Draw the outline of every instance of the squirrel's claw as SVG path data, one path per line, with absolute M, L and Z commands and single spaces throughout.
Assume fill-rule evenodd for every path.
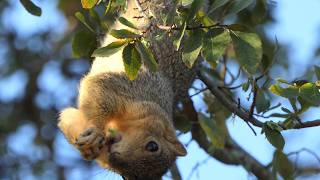
M 75 143 L 76 147 L 78 148 L 82 155 L 86 160 L 92 160 L 98 157 L 102 149 L 105 145 L 106 140 L 104 134 L 99 129 L 95 128 L 89 128 L 82 132 L 76 140 Z

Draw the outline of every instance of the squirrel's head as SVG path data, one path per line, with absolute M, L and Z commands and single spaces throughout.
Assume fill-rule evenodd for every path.
M 111 121 L 111 127 L 115 129 L 121 136 L 121 140 L 111 145 L 107 156 L 103 159 L 99 158 L 100 164 L 104 161 L 108 166 L 111 169 L 130 179 L 153 179 L 160 178 L 168 170 L 175 160 L 177 156 L 184 156 L 187 154 L 186 150 L 176 137 L 175 131 L 167 115 L 157 109 L 157 111 L 146 111 L 144 106 L 144 113 L 140 113 L 129 116 L 127 114 L 121 117 L 125 117 L 128 119 L 122 119 L 123 121 L 116 120 L 116 121 Z M 116 123 L 116 125 L 112 124 L 112 122 Z

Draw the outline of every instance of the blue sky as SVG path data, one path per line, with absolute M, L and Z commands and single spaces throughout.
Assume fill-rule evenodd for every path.
M 302 76 L 307 64 L 320 64 L 318 58 L 316 61 L 312 59 L 314 50 L 320 41 L 320 13 L 319 15 L 320 4 L 320 0 L 308 0 L 304 1 L 294 0 L 283 0 L 277 1 L 275 15 L 277 23 L 273 24 L 268 27 L 268 35 L 272 37 L 276 36 L 280 43 L 289 45 L 290 49 L 290 57 L 292 69 L 290 71 L 289 76 L 295 77 Z M 61 14 L 59 14 L 55 8 L 55 1 L 43 1 L 38 3 L 43 9 L 43 16 L 39 18 L 30 15 L 25 11 L 17 0 L 12 0 L 11 3 L 16 5 L 9 9 L 3 19 L 6 23 L 6 27 L 15 29 L 21 37 L 29 37 L 33 32 L 42 31 L 48 28 L 54 28 L 58 34 L 64 31 L 65 23 Z M 273 152 L 273 147 L 268 143 L 263 135 L 254 136 L 252 132 L 244 122 L 238 118 L 228 120 L 228 126 L 232 137 L 246 150 L 264 164 L 270 162 Z M 208 179 L 243 180 L 250 179 L 247 172 L 240 166 L 227 166 L 211 158 L 203 165 L 198 168 L 189 179 L 194 180 L 199 179 L 204 180 Z M 286 140 L 285 152 L 295 151 L 300 149 L 306 147 L 320 154 L 319 148 L 320 144 L 314 143 L 318 138 L 320 127 L 296 131 L 294 130 L 283 132 Z M 188 156 L 178 159 L 178 164 L 184 179 L 188 179 L 193 167 L 198 163 L 207 159 L 208 157 L 198 146 L 194 141 L 188 147 Z M 55 147 L 59 147 L 57 150 L 56 158 L 57 163 L 62 163 L 71 162 L 79 157 L 79 153 L 69 145 L 61 134 L 56 137 L 55 143 Z M 43 87 L 48 91 L 54 91 L 56 86 L 61 86 L 67 83 L 62 79 L 56 79 L 56 72 L 59 68 L 57 62 L 51 62 L 50 66 L 39 80 Z M 15 83 L 11 83 L 24 76 L 22 71 L 9 79 L 0 79 L 0 99 L 11 97 L 13 92 L 20 94 L 23 89 Z M 91 176 L 95 179 L 117 179 L 117 175 L 106 172 L 94 166 L 91 174 L 83 176 L 83 171 L 80 169 L 71 169 L 68 173 L 69 179 L 86 179 Z M 23 132 L 29 132 L 29 137 L 23 137 L 24 141 L 19 141 L 10 145 L 14 152 L 19 153 L 26 153 L 20 150 L 31 143 L 34 136 L 32 132 L 33 125 L 25 125 L 18 130 L 15 135 L 10 136 L 11 140 L 20 139 Z M 316 163 L 315 159 L 307 154 L 302 154 L 301 160 L 303 158 L 305 163 Z M 73 82 L 60 93 L 64 93 L 70 88 L 76 89 L 77 82 Z M 315 109 L 305 118 L 312 119 L 320 112 Z M 181 140 L 186 143 L 190 138 L 190 134 L 181 136 Z M 65 106 L 71 101 L 66 101 L 59 105 L 59 107 Z M 37 152 L 31 152 L 37 148 L 30 148 L 30 155 L 37 154 Z M 202 103 L 197 101 L 198 108 Z M 8 89 L 15 89 L 16 91 L 8 91 Z M 256 132 L 261 132 L 257 128 Z

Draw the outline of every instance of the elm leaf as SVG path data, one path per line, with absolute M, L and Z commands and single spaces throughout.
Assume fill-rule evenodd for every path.
M 148 68 L 153 72 L 155 72 L 157 70 L 157 66 L 158 66 L 157 62 L 154 57 L 151 51 L 145 44 L 140 41 L 136 41 L 135 44 L 135 46 L 139 53 L 142 58 L 143 61 Z
M 92 32 L 95 33 L 95 32 L 91 26 L 87 23 L 85 18 L 83 14 L 80 12 L 76 12 L 75 15 L 76 18 L 85 26 Z
M 231 36 L 235 51 L 237 59 L 242 67 L 247 73 L 251 75 L 255 74 L 256 71 L 259 66 L 260 63 L 262 58 L 262 44 L 260 39 L 258 35 L 254 33 L 250 33 L 235 31 L 231 31 Z
M 82 7 L 86 9 L 91 9 L 92 8 L 97 4 L 98 0 L 81 0 Z
M 292 163 L 288 158 L 282 151 L 278 150 L 276 150 L 274 154 L 273 161 L 273 166 L 276 171 L 279 172 L 279 173 L 284 179 L 289 180 L 293 180 L 294 168 L 293 164 Z
M 225 137 L 221 131 L 221 129 L 218 129 L 217 126 L 216 122 L 211 119 L 200 113 L 199 116 L 199 122 L 201 127 L 204 131 L 210 140 L 214 148 L 223 148 L 225 144 Z
M 36 5 L 30 0 L 20 0 L 21 3 L 28 12 L 33 15 L 37 16 L 41 16 L 42 12 L 41 8 Z
M 125 71 L 127 75 L 130 80 L 134 80 L 137 76 L 140 68 L 142 64 L 140 55 L 139 54 L 139 53 L 135 47 L 134 44 L 128 44 L 124 49 L 122 54 L 125 70 Z
M 231 41 L 231 38 L 228 31 L 223 29 L 212 29 L 206 34 L 203 40 L 203 43 L 202 54 L 206 61 L 207 61 L 214 67 L 216 66 L 217 62 L 219 59 L 225 52 L 227 48 Z
M 193 65 L 197 58 L 200 53 L 202 46 L 202 42 L 204 33 L 203 30 L 199 29 L 198 29 L 194 31 L 186 41 L 185 44 L 185 46 L 182 53 L 182 59 L 184 63 L 185 63 L 187 67 L 192 68 Z
M 133 38 L 137 38 L 141 36 L 131 31 L 126 29 L 124 29 L 116 30 L 114 29 L 110 31 L 110 35 L 111 35 L 116 38 L 119 39 Z
M 270 102 L 265 96 L 263 91 L 262 90 L 258 90 L 256 102 L 256 109 L 258 113 L 260 113 L 266 111 L 270 106 Z
M 184 36 L 187 24 L 186 26 L 186 22 L 184 22 L 183 27 L 181 30 L 180 35 L 176 37 L 179 37 L 173 41 L 173 44 L 176 51 L 178 51 L 180 47 L 181 42 Z
M 106 57 L 110 56 L 115 53 L 119 51 L 122 47 L 123 46 L 127 43 L 127 41 L 121 40 L 120 41 L 116 41 L 109 44 L 108 45 L 97 49 L 93 52 L 92 57 Z
M 231 0 L 215 0 L 211 6 L 210 6 L 208 14 L 211 14 L 213 11 L 229 2 Z
M 190 10 L 187 17 L 186 22 L 188 23 L 192 20 L 203 5 L 204 4 L 204 0 L 193 0 L 193 2 L 192 2 Z
M 236 0 L 238 1 L 233 1 L 233 3 L 228 12 L 230 14 L 235 14 L 246 8 L 254 2 L 253 0 Z
M 268 125 L 264 125 L 263 130 L 265 133 L 267 140 L 276 148 L 280 150 L 284 149 L 285 141 L 283 137 L 279 131 L 275 129 L 270 128 Z
M 82 57 L 90 57 L 91 53 L 93 52 L 97 45 L 96 36 L 90 32 L 87 31 L 87 30 L 84 30 L 77 32 L 74 36 L 72 40 L 72 53 L 73 57 L 79 58 Z
M 119 17 L 118 19 L 121 24 L 122 22 L 122 24 L 134 29 L 138 29 L 134 24 L 125 18 L 123 17 Z

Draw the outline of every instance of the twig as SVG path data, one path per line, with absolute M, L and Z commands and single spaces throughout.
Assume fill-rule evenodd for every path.
M 203 89 L 201 89 L 197 92 L 189 96 L 192 97 L 193 97 L 209 89 L 207 87 Z
M 145 13 L 145 9 L 144 11 L 143 9 L 140 2 L 138 1 L 140 0 L 135 0 L 135 3 L 139 11 L 145 18 L 150 19 L 150 17 Z
M 306 148 L 303 148 L 297 151 L 291 152 L 287 154 L 289 156 L 294 155 L 298 155 L 303 152 L 306 152 L 310 154 L 314 157 L 315 157 L 315 158 L 318 162 L 320 166 L 320 158 L 316 153 L 311 150 Z
M 231 90 L 233 90 L 241 87 L 243 85 L 242 84 L 232 87 L 223 86 L 219 86 L 219 88 L 225 88 Z
M 249 122 L 253 125 L 259 127 L 263 127 L 263 122 L 250 115 L 248 111 L 241 108 L 238 108 L 237 104 L 233 100 L 229 98 L 223 93 L 219 87 L 215 86 L 207 75 L 203 74 L 203 73 L 198 66 L 196 70 L 198 76 L 202 81 L 208 88 L 210 91 L 217 99 L 223 105 L 230 111 L 235 114 L 242 119 Z M 312 121 L 309 121 L 302 124 L 298 124 L 293 127 L 293 129 L 298 129 L 311 127 L 320 126 L 320 120 L 316 120 Z M 287 128 L 283 127 L 281 127 L 285 130 Z
M 231 77 L 231 81 L 225 85 L 229 86 L 232 85 L 240 76 L 241 72 L 241 68 L 239 68 L 237 74 L 235 75 L 234 76 L 228 68 L 227 69 L 228 74 L 229 73 Z
M 175 180 L 182 180 L 181 174 L 178 168 L 176 163 L 173 163 L 172 167 L 170 168 L 170 172 L 172 176 L 172 179 Z
M 253 99 L 250 109 L 249 113 L 249 117 L 253 117 L 254 111 L 255 106 L 256 104 L 258 89 L 257 84 L 257 80 L 256 80 L 255 81 L 254 80 L 252 85 L 253 91 Z
M 210 160 L 210 157 L 207 157 L 207 158 L 200 162 L 197 162 L 196 164 L 192 169 L 187 179 L 190 180 L 191 179 L 193 174 L 198 168 L 206 163 L 207 163 L 208 160 Z
M 227 25 L 222 25 L 218 23 L 215 24 L 207 26 L 201 24 L 197 26 L 192 27 L 188 26 L 187 25 L 186 30 L 204 29 L 203 28 L 205 29 L 217 27 L 224 28 L 222 27 L 227 27 Z M 183 27 L 179 27 L 175 25 L 168 26 L 164 25 L 160 25 L 156 24 L 155 26 L 160 29 L 165 30 L 181 30 L 182 28 Z
M 190 119 L 193 125 L 191 131 L 192 137 L 199 145 L 203 149 L 212 157 L 226 164 L 233 165 L 241 165 L 248 171 L 252 173 L 259 179 L 271 179 L 271 173 L 260 163 L 253 157 L 238 145 L 234 141 L 230 136 L 226 141 L 226 147 L 222 149 L 217 149 L 213 151 L 208 150 L 212 143 L 209 142 L 205 133 L 200 126 L 198 122 L 198 116 L 197 112 L 194 107 L 192 100 L 190 98 L 184 102 L 183 107 L 183 113 L 186 118 Z

